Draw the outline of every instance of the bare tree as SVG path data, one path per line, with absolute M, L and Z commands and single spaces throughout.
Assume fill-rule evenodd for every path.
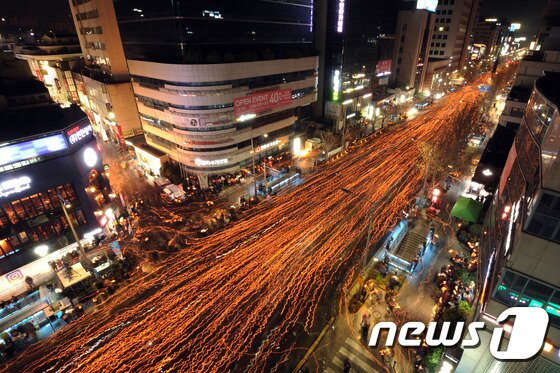
M 322 145 L 323 151 L 324 149 L 327 153 L 334 149 L 340 145 L 340 141 L 339 137 L 331 132 L 326 132 L 326 131 L 321 133 Z

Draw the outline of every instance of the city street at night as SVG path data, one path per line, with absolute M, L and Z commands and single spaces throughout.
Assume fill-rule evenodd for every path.
M 187 240 L 186 247 L 145 277 L 139 277 L 122 289 L 98 310 L 56 334 L 47 341 L 33 345 L 24 355 L 7 365 L 9 370 L 43 371 L 47 369 L 70 371 L 99 371 L 109 365 L 115 370 L 214 371 L 238 370 L 242 366 L 253 367 L 256 371 L 273 370 L 293 364 L 294 358 L 307 346 L 299 345 L 291 333 L 299 322 L 308 332 L 320 329 L 336 308 L 338 300 L 332 297 L 339 285 L 348 286 L 356 272 L 354 265 L 360 261 L 364 248 L 355 245 L 363 235 L 371 206 L 339 189 L 346 188 L 377 203 L 372 234 L 376 241 L 395 224 L 400 213 L 419 189 L 423 176 L 418 166 L 422 162 L 417 143 L 444 141 L 449 145 L 442 149 L 460 149 L 477 118 L 476 113 L 482 95 L 475 82 L 446 97 L 410 122 L 365 139 L 340 159 L 324 166 L 303 184 L 257 206 L 240 221 L 208 238 Z M 445 159 L 457 159 L 458 154 L 444 154 Z M 152 230 L 162 229 L 153 225 Z
M 560 367 L 560 0 L 307 0 L 22 0 L 3 2 L 0 12 L 0 373 L 557 373 Z

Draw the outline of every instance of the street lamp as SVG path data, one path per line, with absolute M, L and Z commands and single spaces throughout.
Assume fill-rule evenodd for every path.
M 253 177 L 254 191 L 254 195 L 256 199 L 257 197 L 257 191 L 256 176 L 255 157 L 255 153 L 253 135 L 253 127 L 251 127 L 250 134 L 251 140 L 251 144 L 252 164 Z M 266 138 L 267 138 L 269 134 L 265 133 L 261 135 Z M 265 173 L 265 177 L 266 179 L 266 175 Z
M 69 216 L 67 209 L 71 208 L 71 204 L 60 196 L 60 194 L 57 194 L 58 199 L 59 199 L 62 206 L 63 211 L 67 221 L 68 221 L 72 234 L 78 246 L 80 252 L 83 254 L 84 250 L 79 239 L 72 221 Z

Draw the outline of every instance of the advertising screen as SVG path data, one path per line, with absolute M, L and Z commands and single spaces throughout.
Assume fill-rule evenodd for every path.
M 426 11 L 434 12 L 436 11 L 437 3 L 438 5 L 438 0 L 418 0 L 417 5 L 417 9 L 428 10 Z
M 0 166 L 32 158 L 67 149 L 67 145 L 64 136 L 60 134 L 55 135 L 11 145 L 0 148 L 2 155 L 0 158 Z

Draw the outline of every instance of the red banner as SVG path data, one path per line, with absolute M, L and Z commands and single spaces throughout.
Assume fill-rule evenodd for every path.
M 259 112 L 265 111 L 276 107 L 285 105 L 290 103 L 292 99 L 292 89 L 281 89 L 267 92 L 256 93 L 251 95 L 237 98 L 234 99 L 234 112 L 236 116 L 249 113 L 255 114 Z

